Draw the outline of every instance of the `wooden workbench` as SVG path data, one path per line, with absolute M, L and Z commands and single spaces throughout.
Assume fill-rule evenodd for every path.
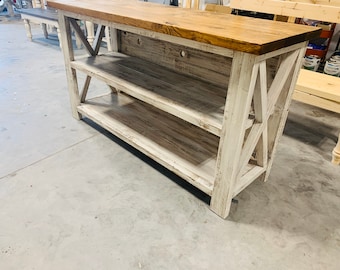
M 267 179 L 273 160 L 273 156 L 287 117 L 289 104 L 304 53 L 307 41 L 319 35 L 320 29 L 299 25 L 288 25 L 280 22 L 266 21 L 250 18 L 184 9 L 144 2 L 113 0 L 108 1 L 76 0 L 50 0 L 48 6 L 59 9 L 59 21 L 72 109 L 75 118 L 88 117 L 131 145 L 138 149 L 204 192 L 211 196 L 210 208 L 224 219 L 228 214 L 232 198 L 258 178 Z M 91 21 L 99 25 L 95 42 L 91 48 L 74 19 Z M 79 33 L 91 56 L 75 59 L 71 44 L 71 26 Z M 106 95 L 87 99 L 91 78 L 96 78 L 108 84 L 112 90 Z M 114 53 L 98 54 L 101 40 L 104 34 L 104 25 L 112 29 Z M 77 72 L 81 72 L 87 75 L 82 91 L 78 89 Z

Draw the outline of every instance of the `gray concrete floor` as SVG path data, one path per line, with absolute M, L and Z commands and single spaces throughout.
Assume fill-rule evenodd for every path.
M 340 123 L 339 115 L 305 105 L 293 102 L 284 135 L 281 140 L 272 171 L 268 183 L 255 182 L 240 194 L 233 203 L 231 215 L 225 221 L 209 210 L 206 197 L 166 170 L 99 128 L 71 118 L 62 54 L 55 37 L 45 41 L 38 26 L 33 28 L 34 42 L 27 41 L 23 23 L 18 20 L 0 22 L 0 266 L 0 270 L 25 269 L 59 270 L 92 269 L 253 269 L 305 269 L 340 270 L 340 167 L 333 166 L 330 162 L 332 149 L 335 145 Z M 96 83 L 94 88 L 101 89 L 102 85 Z

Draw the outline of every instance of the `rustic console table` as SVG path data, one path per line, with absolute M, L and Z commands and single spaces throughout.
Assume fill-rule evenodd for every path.
M 291 97 L 304 53 L 307 41 L 318 36 L 321 31 L 317 28 L 215 13 L 185 9 L 138 1 L 104 0 L 99 1 L 85 0 L 50 0 L 47 5 L 59 10 L 59 22 L 73 116 L 78 119 L 88 117 L 111 132 L 211 196 L 210 208 L 224 219 L 228 214 L 232 198 L 258 178 L 267 179 L 273 160 L 273 156 L 285 123 Z M 77 24 L 76 18 L 99 24 L 93 48 L 88 42 Z M 107 83 L 111 89 L 107 95 L 86 99 L 92 77 Z M 88 57 L 76 59 L 73 53 L 70 27 L 78 33 L 89 53 Z M 110 26 L 114 52 L 98 54 L 105 26 Z M 82 91 L 78 89 L 77 72 L 82 72 L 87 75 Z

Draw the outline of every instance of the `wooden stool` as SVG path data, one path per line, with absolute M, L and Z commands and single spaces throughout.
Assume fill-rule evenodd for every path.
M 56 10 L 55 9 L 47 8 L 48 9 L 40 8 L 31 8 L 29 9 L 22 9 L 19 11 L 23 20 L 24 20 L 25 26 L 27 32 L 27 36 L 30 41 L 32 41 L 32 35 L 30 21 L 35 22 L 41 24 L 45 38 L 48 38 L 48 34 L 46 24 L 56 27 L 58 35 L 58 39 L 60 40 L 60 35 L 58 21 L 58 15 Z

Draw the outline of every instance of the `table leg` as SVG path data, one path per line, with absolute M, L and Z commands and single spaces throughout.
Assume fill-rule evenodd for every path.
M 57 34 L 59 42 L 59 45 L 61 49 L 62 47 L 61 36 L 59 27 L 57 27 L 56 30 L 57 30 Z
M 32 42 L 32 34 L 31 30 L 30 21 L 28 19 L 24 19 L 24 23 L 26 31 L 27 36 L 30 42 L 31 40 Z
M 44 23 L 41 24 L 41 25 L 45 39 L 46 38 L 47 40 L 48 36 L 47 25 Z
M 117 31 L 118 30 L 112 27 L 106 27 L 105 32 L 105 36 L 107 41 L 107 45 L 108 51 L 110 51 L 117 52 L 118 50 Z
M 214 188 L 212 192 L 210 208 L 224 219 L 229 214 L 232 198 L 240 192 L 253 181 L 259 178 L 266 179 L 271 169 L 273 158 L 287 118 L 291 95 L 293 91 L 298 73 L 305 50 L 304 47 L 281 53 L 275 75 L 268 87 L 267 75 L 273 68 L 267 69 L 267 60 L 272 57 L 264 58 L 254 56 L 245 53 L 235 52 L 233 60 L 229 83 L 219 148 L 216 167 Z M 245 125 L 250 114 L 255 116 L 255 120 L 250 128 Z M 255 165 L 249 172 L 248 168 Z
M 232 67 L 228 90 L 223 123 L 223 128 L 221 136 L 216 168 L 214 188 L 212 194 L 210 206 L 211 210 L 223 218 L 228 217 L 234 190 L 234 186 L 240 176 L 238 168 L 246 127 L 246 122 L 249 112 L 255 86 L 255 82 L 258 71 L 258 65 L 255 64 L 255 56 L 245 53 L 235 52 Z
M 87 39 L 90 44 L 93 45 L 94 37 L 94 24 L 91 22 L 87 21 L 85 22 L 87 34 Z
M 74 61 L 74 54 L 71 33 L 70 19 L 64 15 L 62 11 L 59 11 L 58 14 L 59 18 L 60 38 L 61 45 L 62 45 L 65 64 L 65 68 L 67 77 L 69 94 L 70 98 L 71 108 L 73 117 L 77 119 L 81 119 L 82 115 L 78 113 L 77 107 L 80 103 L 80 98 L 76 70 L 71 67 L 71 61 Z

